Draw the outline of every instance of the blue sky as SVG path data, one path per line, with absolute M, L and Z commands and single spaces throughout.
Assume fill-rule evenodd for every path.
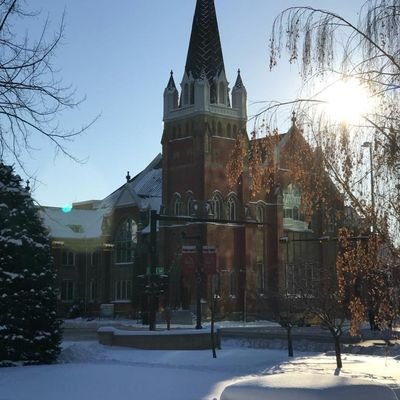
M 101 0 L 35 0 L 35 9 L 42 9 L 41 17 L 35 17 L 38 23 L 48 15 L 55 29 L 64 9 L 66 29 L 63 44 L 57 51 L 54 64 L 65 84 L 71 84 L 77 93 L 77 98 L 86 97 L 86 101 L 77 109 L 64 114 L 59 121 L 66 128 L 79 128 L 92 120 L 96 115 L 101 114 L 97 122 L 81 136 L 66 144 L 67 150 L 76 157 L 86 161 L 81 165 L 60 154 L 56 155 L 51 143 L 36 140 L 33 144 L 38 150 L 24 157 L 25 167 L 36 179 L 33 185 L 33 195 L 40 204 L 58 206 L 78 201 L 103 198 L 124 183 L 127 170 L 133 176 L 142 170 L 161 150 L 163 92 L 172 68 L 177 85 L 182 78 L 195 4 L 195 0 L 119 0 L 112 2 Z M 248 93 L 250 115 L 259 109 L 258 101 L 273 100 L 285 101 L 294 99 L 300 87 L 297 66 L 290 66 L 285 60 L 271 73 L 268 68 L 268 39 L 274 17 L 284 8 L 294 5 L 310 5 L 325 8 L 351 17 L 355 22 L 361 1 L 357 0 L 294 1 L 250 0 L 215 0 L 227 76 L 232 88 L 239 67 Z M 283 119 L 280 128 L 283 132 L 289 127 L 289 115 Z

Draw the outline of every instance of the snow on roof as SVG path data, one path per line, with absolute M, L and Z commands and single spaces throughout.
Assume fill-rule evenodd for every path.
M 77 203 L 70 212 L 63 212 L 61 208 L 51 207 L 42 207 L 41 212 L 45 224 L 53 238 L 68 239 L 89 239 L 100 238 L 102 234 L 102 224 L 104 216 L 108 214 L 115 208 L 135 205 L 141 209 L 146 209 L 159 210 L 161 203 L 161 190 L 162 176 L 161 163 L 162 157 L 159 153 L 146 168 L 128 182 L 120 187 L 104 199 L 100 201 L 94 200 Z
M 62 239 L 92 239 L 101 237 L 102 233 L 101 229 L 103 218 L 105 214 L 105 210 L 102 209 L 92 210 L 73 209 L 69 212 L 63 212 L 61 208 L 53 207 L 41 207 L 40 212 L 43 218 L 45 226 L 49 229 L 51 237 Z
M 110 210 L 117 206 L 137 205 L 140 209 L 149 208 L 159 210 L 161 203 L 161 190 L 162 176 L 161 163 L 162 157 L 159 153 L 146 168 L 128 182 L 123 185 L 116 190 L 99 203 L 98 208 L 104 208 Z

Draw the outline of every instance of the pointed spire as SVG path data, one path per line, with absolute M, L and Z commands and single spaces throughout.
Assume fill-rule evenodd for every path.
M 173 72 L 171 69 L 170 76 L 167 86 L 167 89 L 170 90 L 176 90 L 176 87 L 173 76 Z
M 238 73 L 236 81 L 234 87 L 238 89 L 240 89 L 244 87 L 244 86 L 240 73 L 240 69 L 238 69 Z
M 197 0 L 188 52 L 185 69 L 189 77 L 190 72 L 194 79 L 200 79 L 203 67 L 206 76 L 210 82 L 224 70 L 224 64 L 221 45 L 215 8 L 214 0 Z

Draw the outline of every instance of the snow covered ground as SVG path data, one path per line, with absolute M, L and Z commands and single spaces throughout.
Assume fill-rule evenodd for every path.
M 93 341 L 64 341 L 59 365 L 4 368 L 0 370 L 0 400 L 29 400 L 33 399 L 48 400 L 86 400 L 90 398 L 97 400 L 142 399 L 161 400 L 206 400 L 219 399 L 222 390 L 229 384 L 237 382 L 249 377 L 256 377 L 268 374 L 284 374 L 300 381 L 307 374 L 331 376 L 339 375 L 343 377 L 358 378 L 391 386 L 400 397 L 400 345 L 390 346 L 382 352 L 382 346 L 369 346 L 352 349 L 359 354 L 344 354 L 342 371 L 336 371 L 334 352 L 324 353 L 313 352 L 303 353 L 295 352 L 296 358 L 288 359 L 286 350 L 255 349 L 242 347 L 238 341 L 223 341 L 222 350 L 217 351 L 217 358 L 213 360 L 211 350 L 191 351 L 170 351 L 142 350 L 103 346 Z M 384 355 L 377 356 L 376 352 Z

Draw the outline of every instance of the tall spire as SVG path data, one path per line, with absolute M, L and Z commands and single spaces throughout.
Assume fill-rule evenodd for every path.
M 214 78 L 219 76 L 224 69 L 224 64 L 216 14 L 214 0 L 197 0 L 188 52 L 185 69 L 188 76 L 191 74 L 194 79 L 200 79 L 203 71 L 210 82 Z

